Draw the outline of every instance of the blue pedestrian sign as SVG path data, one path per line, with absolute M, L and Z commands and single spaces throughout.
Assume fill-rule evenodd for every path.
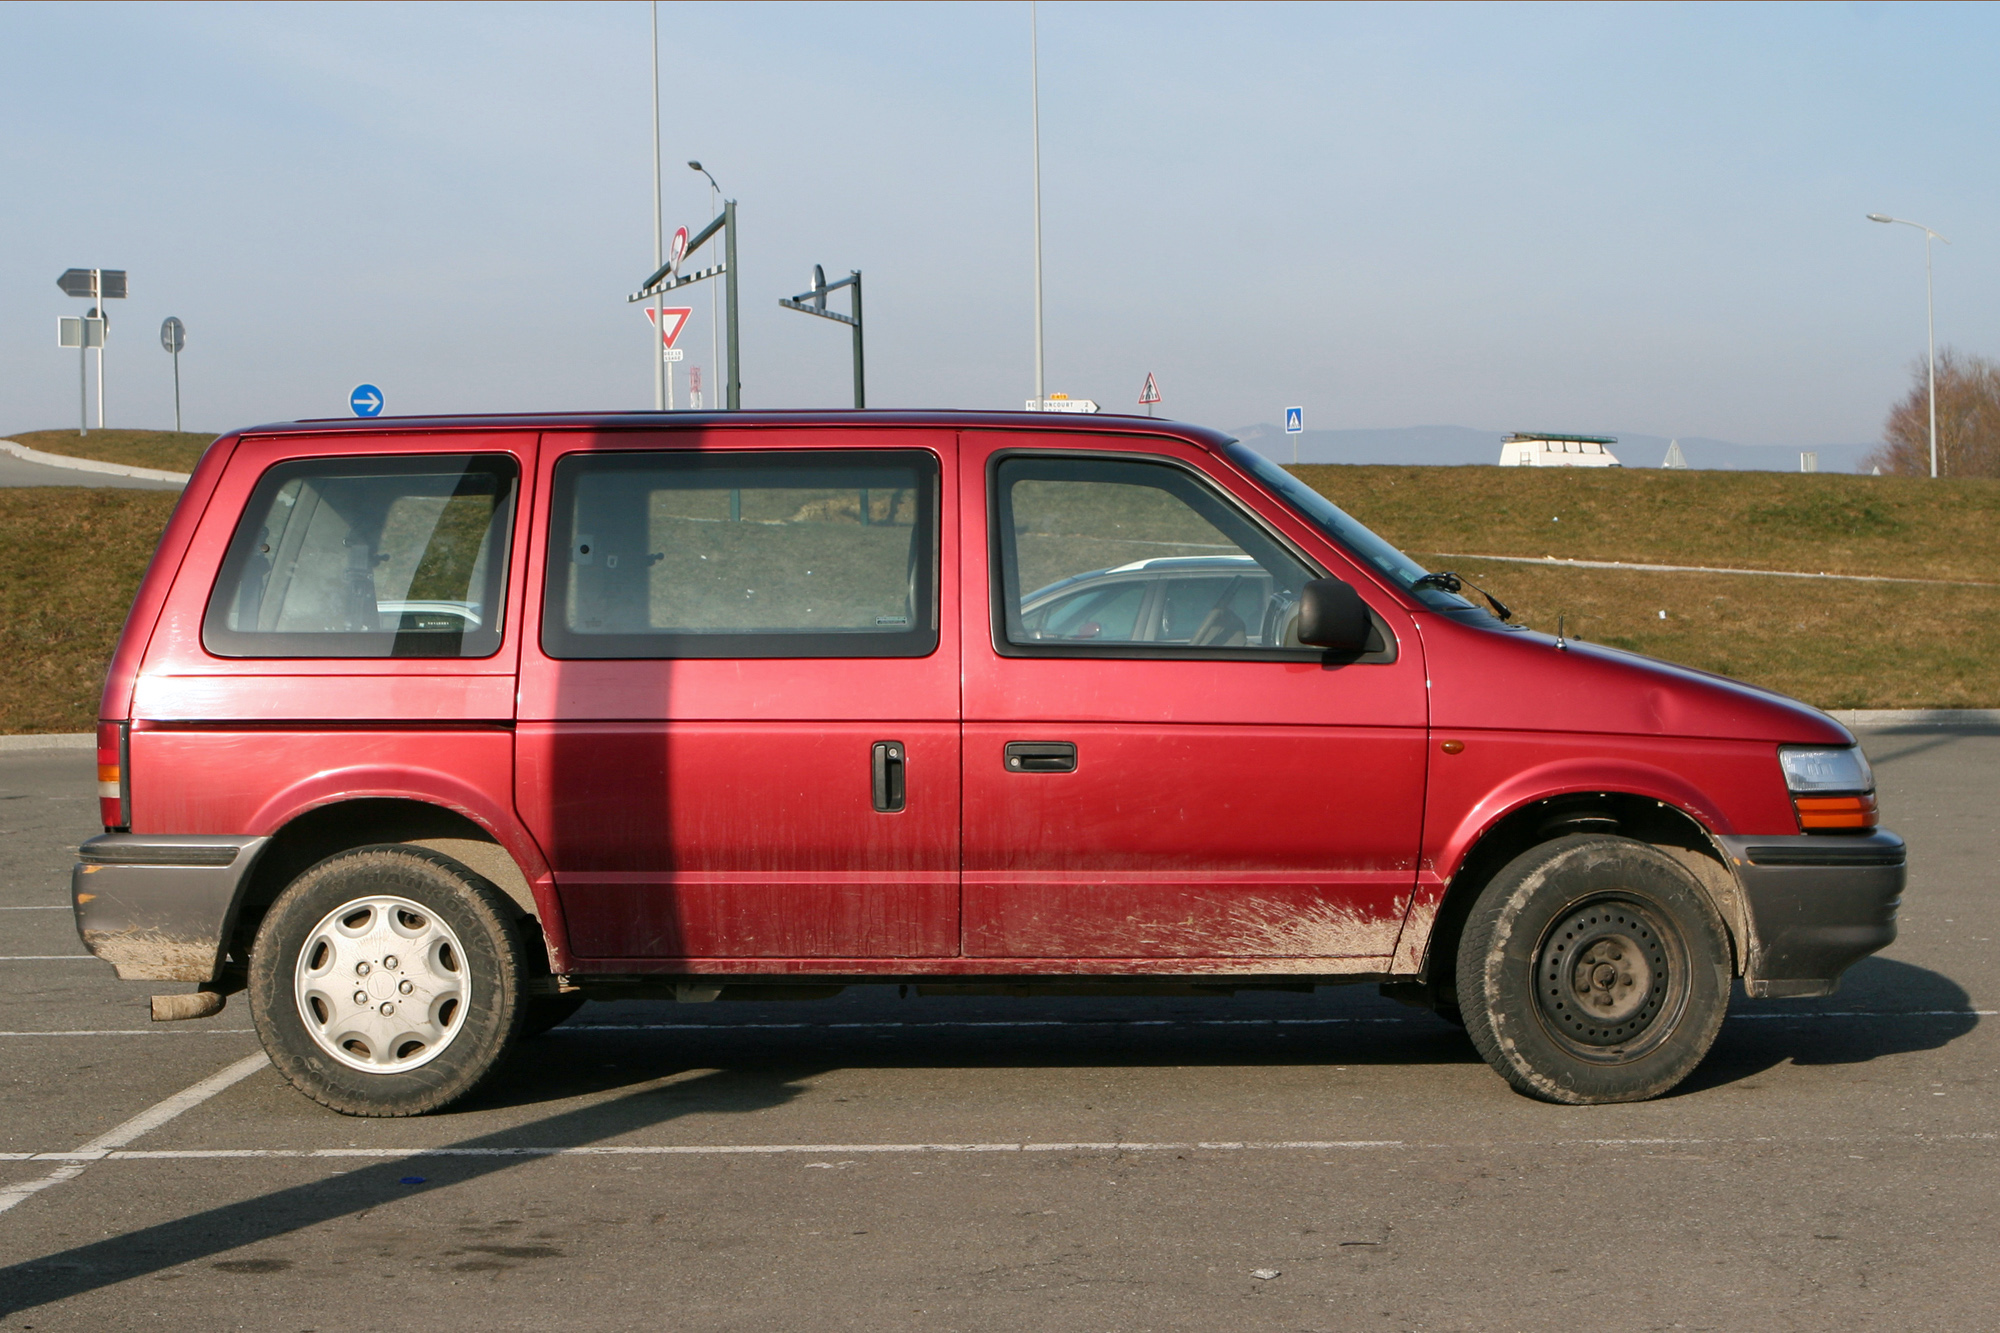
M 350 395 L 350 408 L 356 416 L 366 418 L 380 416 L 384 407 L 384 398 L 380 389 L 376 386 L 364 383 L 356 387 Z
M 1303 408 L 1299 406 L 1285 408 L 1285 432 L 1289 434 L 1297 434 L 1303 432 Z

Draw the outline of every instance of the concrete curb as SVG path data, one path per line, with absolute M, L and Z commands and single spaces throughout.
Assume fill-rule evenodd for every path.
M 29 448 L 10 440 L 0 440 L 0 449 L 30 463 L 79 471 L 138 479 L 173 482 L 185 485 L 192 475 L 169 471 L 135 467 L 51 454 Z
M 74 749 L 91 750 L 95 748 L 95 733 L 59 733 L 50 734 L 0 735 L 0 753 L 36 750 L 61 749 Z
M 1957 727 L 2000 727 L 2000 709 L 1893 709 L 1889 710 L 1833 710 L 1829 715 L 1848 727 L 1917 726 L 1948 728 Z

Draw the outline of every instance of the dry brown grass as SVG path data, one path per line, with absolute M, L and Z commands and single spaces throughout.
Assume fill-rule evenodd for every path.
M 104 672 L 136 589 L 178 495 L 172 492 L 121 489 L 36 487 L 0 489 L 0 734 L 88 731 L 93 725 Z
M 35 450 L 72 457 L 175 472 L 189 473 L 216 435 L 206 433 L 139 430 L 94 430 L 82 436 L 75 429 L 19 432 L 3 437 Z

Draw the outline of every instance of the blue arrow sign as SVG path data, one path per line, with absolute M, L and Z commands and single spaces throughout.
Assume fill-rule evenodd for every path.
M 1285 411 L 1285 431 L 1292 434 L 1303 433 L 1303 407 L 1288 407 Z
M 376 386 L 364 383 L 356 387 L 350 395 L 350 408 L 357 417 L 375 417 L 381 415 L 384 407 L 384 398 L 381 390 Z

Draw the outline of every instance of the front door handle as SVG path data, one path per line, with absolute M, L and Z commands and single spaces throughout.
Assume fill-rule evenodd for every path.
M 1028 773 L 1062 773 L 1075 772 L 1077 768 L 1077 748 L 1074 743 L 1017 741 L 1004 744 L 1003 754 L 1005 767 L 1009 772 Z
M 882 741 L 873 744 L 871 754 L 873 805 L 875 812 L 901 812 L 906 807 L 906 747 L 899 741 Z

